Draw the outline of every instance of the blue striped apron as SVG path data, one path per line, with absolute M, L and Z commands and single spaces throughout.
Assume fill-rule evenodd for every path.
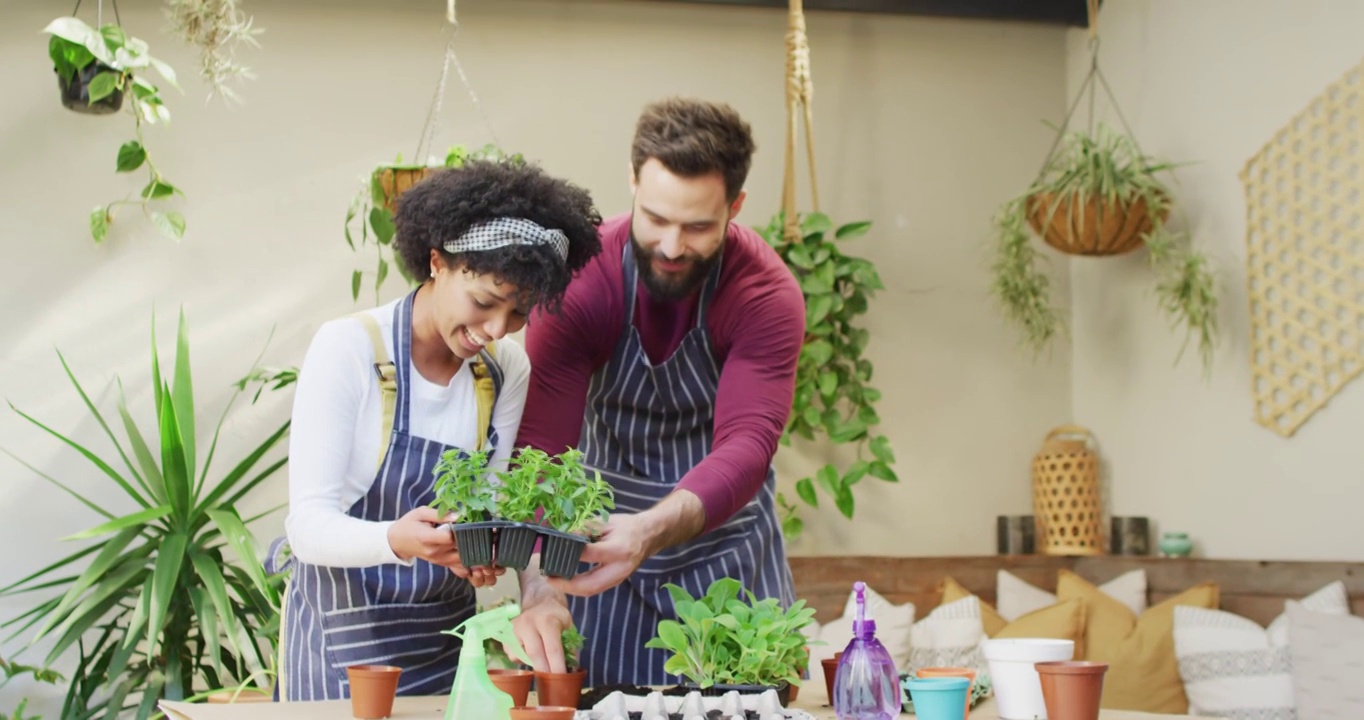
M 475 613 L 475 591 L 468 582 L 455 576 L 449 569 L 418 559 L 410 566 L 391 564 L 359 568 L 324 567 L 293 560 L 274 564 L 278 569 L 293 568 L 285 599 L 282 663 L 283 700 L 324 700 L 350 697 L 345 666 L 357 664 L 387 664 L 402 667 L 398 691 L 399 695 L 430 695 L 448 693 L 454 678 L 461 641 L 441 631 L 452 629 Z M 409 434 L 411 316 L 415 290 L 394 308 L 393 335 L 395 352 L 396 392 L 392 429 L 384 459 L 368 492 L 349 509 L 349 516 L 371 521 L 390 521 L 434 500 L 433 469 L 448 445 Z M 501 389 L 500 369 L 486 351 L 481 355 L 494 379 L 494 387 Z M 496 446 L 496 434 L 488 427 L 488 447 Z M 277 541 L 270 555 L 276 559 L 282 542 Z M 385 359 L 376 357 L 376 371 Z
M 674 489 L 680 479 L 711 451 L 715 400 L 720 374 L 706 327 L 708 309 L 720 276 L 720 261 L 705 282 L 699 302 L 697 322 L 671 356 L 658 365 L 651 364 L 634 325 L 637 272 L 630 241 L 622 253 L 626 308 L 623 332 L 608 363 L 591 378 L 580 447 L 585 461 L 613 485 L 618 512 L 638 512 L 650 508 Z M 786 608 L 794 602 L 794 590 L 775 508 L 775 472 L 770 466 L 765 481 L 755 498 L 720 527 L 689 542 L 666 549 L 646 561 L 625 582 L 597 596 L 569 598 L 575 623 L 586 639 L 580 656 L 588 687 L 612 683 L 663 685 L 683 680 L 663 671 L 669 652 L 643 647 L 655 634 L 659 620 L 677 618 L 665 583 L 676 583 L 697 598 L 717 579 L 727 577 L 738 579 L 760 599 L 776 596 Z

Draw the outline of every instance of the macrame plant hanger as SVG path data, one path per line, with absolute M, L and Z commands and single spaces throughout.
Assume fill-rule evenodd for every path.
M 100 29 L 103 25 L 102 18 L 102 12 L 103 0 L 98 0 L 97 5 L 96 25 L 94 26 L 96 30 Z M 122 26 L 117 4 L 116 0 L 111 0 L 111 4 L 115 17 L 115 22 L 118 27 Z M 71 16 L 76 17 L 83 0 L 77 0 Z
M 818 212 L 819 204 L 816 177 L 812 127 L 813 121 L 811 101 L 813 96 L 810 53 L 806 32 L 802 0 L 789 0 L 788 29 L 786 35 L 785 91 L 787 131 L 786 135 L 782 205 L 784 218 L 783 237 L 788 243 L 801 240 L 800 226 L 797 220 L 796 149 L 799 122 L 804 119 L 806 135 L 806 149 L 810 178 L 810 190 L 812 210 Z
M 442 107 L 450 66 L 454 66 L 475 109 L 479 114 L 494 144 L 500 148 L 500 142 L 456 54 L 455 43 L 459 28 L 456 10 L 456 0 L 447 0 L 447 19 L 450 34 L 444 53 L 444 58 L 440 75 L 412 161 L 421 164 L 424 153 L 429 152 L 435 137 L 439 117 Z

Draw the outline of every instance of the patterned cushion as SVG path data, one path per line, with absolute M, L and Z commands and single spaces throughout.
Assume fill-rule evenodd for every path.
M 911 630 L 911 648 L 908 666 L 905 670 L 911 674 L 923 667 L 969 667 L 983 673 L 987 670 L 980 647 L 985 638 L 978 602 L 973 595 L 939 605 L 925 618 L 915 623 Z
M 1287 608 L 1293 679 L 1299 717 L 1305 720 L 1358 720 L 1364 717 L 1364 618 L 1313 612 L 1303 604 L 1290 601 Z
M 997 575 L 997 586 L 996 590 L 998 614 L 1006 621 L 1011 622 L 1031 612 L 1057 603 L 1057 596 L 1033 585 L 1005 570 L 998 570 Z M 1147 578 L 1145 568 L 1127 572 L 1108 582 L 1098 586 L 1099 590 L 1117 600 L 1139 615 L 1147 609 Z
M 1292 720 L 1315 717 L 1295 712 L 1294 693 L 1289 644 L 1289 620 L 1287 615 L 1279 615 L 1266 630 L 1252 621 L 1225 611 L 1190 607 L 1176 607 L 1173 632 L 1176 652 L 1191 715 L 1213 715 L 1231 720 Z M 1338 616 L 1348 614 L 1348 600 L 1343 583 L 1335 581 L 1302 600 L 1303 606 L 1317 612 Z

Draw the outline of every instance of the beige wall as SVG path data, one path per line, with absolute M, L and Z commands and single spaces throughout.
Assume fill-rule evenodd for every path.
M 443 2 L 249 2 L 264 33 L 261 50 L 244 54 L 260 79 L 245 84 L 240 108 L 205 102 L 192 53 L 162 31 L 164 22 L 152 0 L 121 2 L 124 24 L 179 70 L 186 93 L 167 92 L 174 122 L 146 137 L 167 176 L 184 189 L 188 233 L 179 245 L 158 237 L 145 222 L 126 216 L 102 247 L 93 246 L 86 229 L 88 209 L 136 186 L 113 173 L 116 147 L 131 136 L 128 117 L 87 118 L 60 109 L 40 30 L 67 2 L 4 2 L 0 47 L 5 102 L 0 110 L 0 225 L 7 281 L 0 293 L 0 395 L 103 453 L 112 449 L 68 387 L 53 350 L 59 348 L 101 408 L 112 409 L 113 377 L 121 375 L 139 418 L 148 417 L 148 321 L 154 308 L 167 354 L 179 306 L 189 314 L 201 418 L 214 418 L 274 327 L 266 363 L 298 364 L 318 323 L 356 308 L 349 299 L 349 272 L 367 262 L 345 248 L 340 224 L 359 177 L 375 162 L 413 151 L 440 67 Z M 1067 352 L 1036 366 L 1019 358 L 988 301 L 983 217 L 1032 174 L 1050 138 L 1037 119 L 1054 115 L 1064 100 L 1064 33 L 1057 28 L 811 12 L 822 201 L 837 220 L 873 219 L 875 231 L 850 249 L 875 261 L 888 286 L 869 319 L 886 431 L 900 459 L 898 488 L 868 481 L 858 489 L 859 524 L 810 514 L 810 533 L 794 551 L 938 554 L 992 552 L 994 515 L 1027 511 L 1028 458 L 1047 426 L 1067 420 L 1071 404 Z M 754 125 L 760 147 L 743 221 L 762 224 L 779 203 L 783 117 L 783 12 L 639 1 L 464 0 L 461 56 L 502 143 L 589 187 L 607 214 L 627 209 L 628 135 L 641 104 L 666 93 L 694 94 L 733 102 Z M 97 517 L 6 456 L 0 456 L 0 547 L 0 579 L 6 582 L 71 550 L 53 540 L 97 523 Z M 0 413 L 0 440 L 25 460 L 122 513 L 131 505 L 70 452 L 8 412 Z M 259 406 L 235 410 L 218 452 L 224 467 L 288 413 L 289 394 L 266 395 Z M 453 75 L 436 144 L 491 140 Z M 283 475 L 252 503 L 263 508 L 285 499 Z M 785 452 L 781 461 L 788 485 L 804 459 Z M 265 539 L 280 531 L 281 513 L 256 528 Z M 26 604 L 7 600 L 0 608 L 6 618 Z M 13 687 L 0 692 L 0 709 L 17 697 Z
M 1353 382 L 1288 440 L 1255 423 L 1250 389 L 1249 326 L 1245 270 L 1245 201 L 1237 173 L 1259 148 L 1318 93 L 1362 59 L 1357 29 L 1364 21 L 1364 4 L 1343 1 L 1205 0 L 1198 2 L 1126 0 L 1106 3 L 1101 16 L 1101 64 L 1143 149 L 1168 159 L 1193 163 L 1179 170 L 1178 198 L 1199 248 L 1215 258 L 1222 283 L 1222 346 L 1210 379 L 1204 382 L 1195 355 L 1172 367 L 1179 341 L 1155 309 L 1144 254 L 1116 259 L 1077 260 L 1070 265 L 1074 312 L 1073 394 L 1076 420 L 1095 430 L 1111 475 L 1115 513 L 1152 516 L 1164 529 L 1188 530 L 1208 557 L 1364 560 L 1364 525 L 1358 521 L 1364 501 L 1364 459 L 1358 433 L 1364 421 L 1364 384 Z M 1069 39 L 1069 86 L 1074 93 L 1087 67 L 1084 32 L 1074 31 Z

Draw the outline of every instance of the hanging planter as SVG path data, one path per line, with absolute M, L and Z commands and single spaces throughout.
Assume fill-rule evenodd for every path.
M 1187 237 L 1168 226 L 1173 194 L 1159 176 L 1174 166 L 1143 154 L 1098 66 L 1095 3 L 1090 3 L 1092 63 L 1038 176 L 1021 195 L 1005 203 L 994 219 L 996 240 L 991 291 L 1007 321 L 1021 331 L 1023 344 L 1038 353 L 1063 329 L 1060 310 L 1050 302 L 1050 277 L 1039 268 L 1039 258 L 1032 241 L 1034 234 L 1055 249 L 1068 255 L 1098 257 L 1124 255 L 1145 246 L 1156 278 L 1158 304 L 1174 325 L 1184 327 L 1187 342 L 1196 338 L 1205 371 L 1210 368 L 1217 334 L 1217 299 L 1215 281 L 1207 258 L 1193 249 Z M 1087 92 L 1092 109 L 1096 82 L 1102 85 L 1124 128 L 1122 134 L 1091 116 L 1086 130 L 1068 130 L 1074 111 Z
M 92 93 L 91 83 L 101 75 L 109 74 L 117 75 L 118 71 L 114 67 L 95 61 L 69 74 L 65 74 L 59 69 L 55 68 L 63 106 L 77 113 L 95 115 L 105 115 L 115 113 L 122 108 L 125 90 L 116 87 L 101 96 L 99 91 Z

